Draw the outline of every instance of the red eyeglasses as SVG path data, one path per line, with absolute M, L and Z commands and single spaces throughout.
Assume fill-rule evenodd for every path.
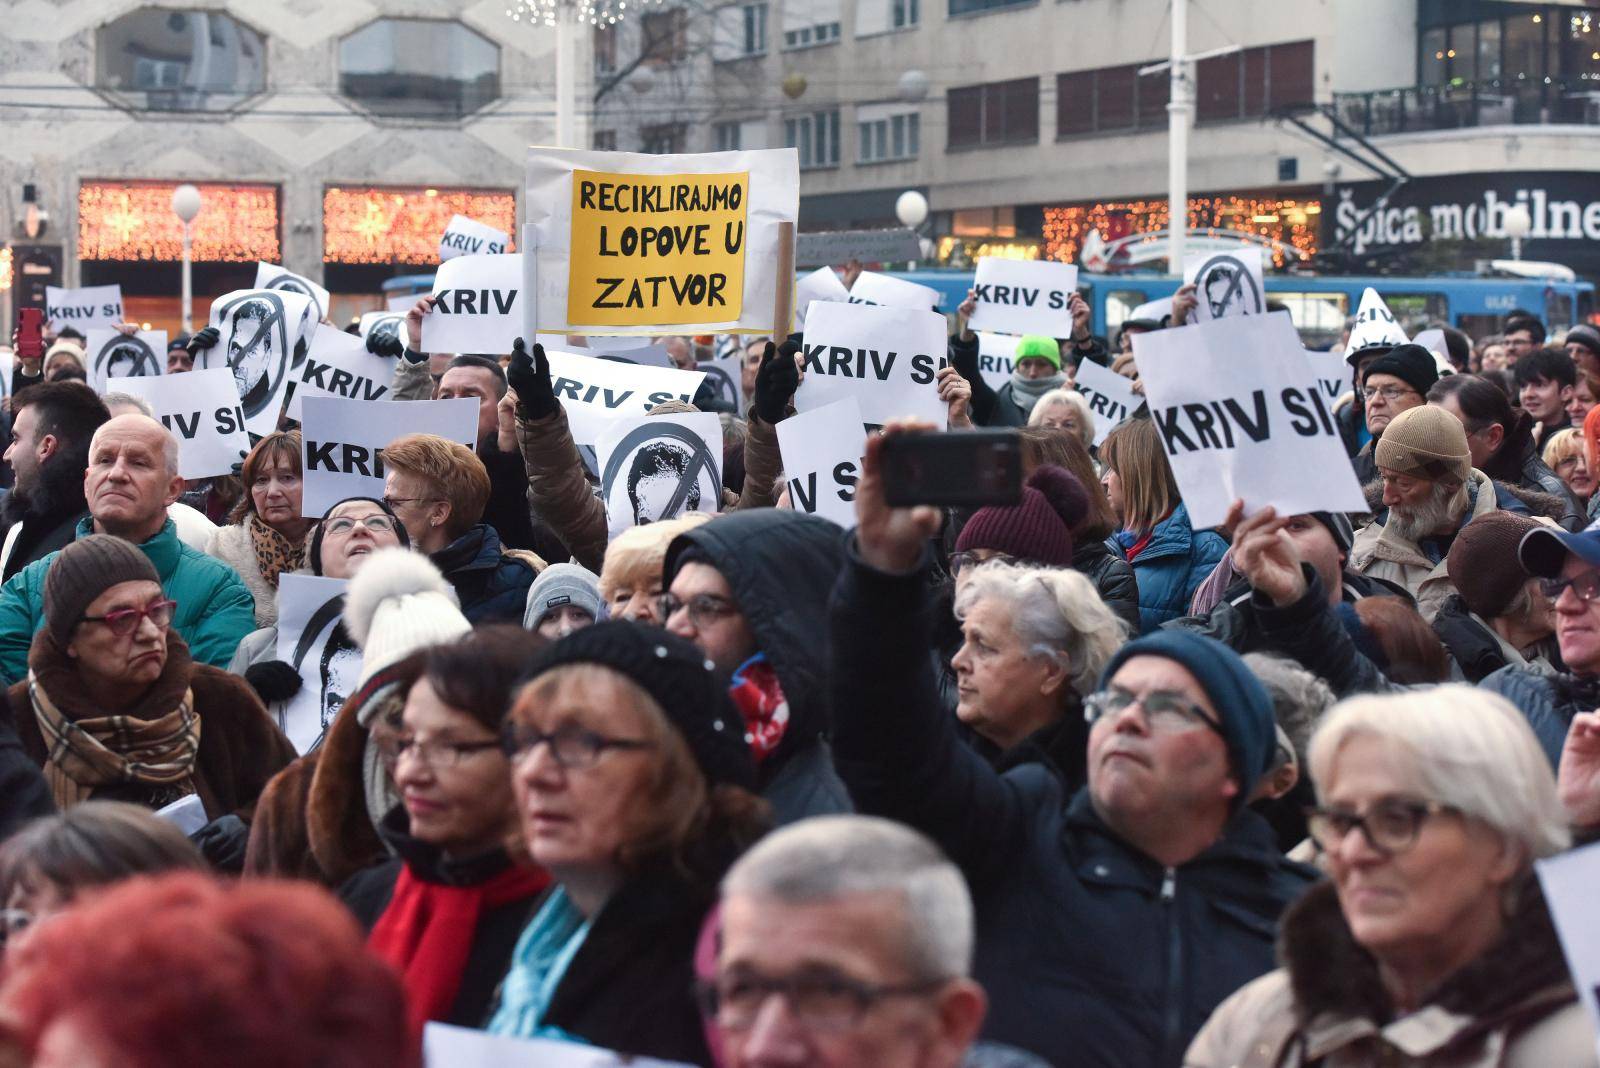
M 171 622 L 177 603 L 172 600 L 156 600 L 141 608 L 118 609 L 101 616 L 84 616 L 81 621 L 104 623 L 116 636 L 127 636 L 134 633 L 144 618 L 148 618 L 159 628 L 165 630 Z

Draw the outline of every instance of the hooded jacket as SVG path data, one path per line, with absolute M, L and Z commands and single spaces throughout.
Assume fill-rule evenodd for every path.
M 1272 969 L 1276 917 L 1316 874 L 1283 858 L 1265 821 L 1247 808 L 1236 813 L 1214 845 L 1177 868 L 1165 868 L 1116 835 L 1097 815 L 1086 789 L 1069 798 L 1052 768 L 1033 760 L 1001 773 L 957 737 L 955 721 L 939 708 L 927 659 L 932 621 L 926 566 L 906 575 L 886 574 L 866 566 L 851 550 L 833 594 L 831 676 L 840 769 L 861 811 L 908 823 L 932 837 L 962 870 L 973 894 L 977 923 L 973 975 L 991 995 L 984 1037 L 1028 1049 L 1053 1064 L 1075 1068 L 1173 1068 L 1209 1013 L 1238 987 Z
M 1282 954 L 1286 967 L 1254 981 L 1225 1002 L 1198 1036 L 1183 1061 L 1187 1068 L 1335 1068 L 1346 1065 L 1405 1065 L 1409 1068 L 1580 1068 L 1597 1064 L 1593 1037 L 1575 993 L 1547 907 L 1531 874 L 1518 890 L 1518 905 L 1499 941 L 1447 979 L 1421 1008 L 1396 1018 L 1373 957 L 1358 945 L 1342 913 L 1332 884 L 1317 886 L 1289 911 L 1283 922 Z
M 1561 501 L 1560 513 L 1554 517 L 1562 528 L 1572 532 L 1580 531 L 1586 523 L 1584 507 L 1566 485 L 1542 460 L 1532 436 L 1532 418 L 1519 410 L 1514 426 L 1509 429 L 1499 451 L 1482 466 L 1481 470 L 1495 481 L 1521 489 L 1555 497 Z
M 1185 504 L 1180 503 L 1170 515 L 1155 526 L 1148 544 L 1131 561 L 1139 590 L 1140 634 L 1150 633 L 1164 623 L 1186 613 L 1194 592 L 1227 553 L 1228 543 L 1213 530 L 1193 531 Z M 1108 543 L 1126 560 L 1128 550 L 1138 539 L 1131 531 L 1116 533 Z
M 159 533 L 139 545 L 159 574 L 164 594 L 177 603 L 171 626 L 186 642 L 195 661 L 225 669 L 240 642 L 255 627 L 253 599 L 237 574 L 229 566 L 179 541 L 174 523 L 169 517 Z M 34 636 L 44 622 L 43 601 L 45 577 L 55 553 L 30 563 L 0 589 L 0 677 L 8 685 L 26 678 L 28 651 Z M 74 539 L 93 533 L 92 519 L 84 517 L 75 530 Z
M 526 604 L 527 594 L 538 572 L 524 555 L 506 553 L 494 527 L 479 523 L 447 546 L 431 554 L 429 558 L 439 569 L 457 593 L 462 612 L 471 623 L 507 622 L 520 625 Z
M 818 517 L 774 509 L 755 509 L 722 516 L 677 537 L 668 548 L 663 571 L 669 586 L 685 553 L 693 548 L 724 576 L 760 650 L 771 662 L 788 703 L 790 718 L 779 746 L 760 766 L 761 795 L 773 805 L 775 822 L 783 824 L 808 816 L 852 811 L 849 797 L 834 768 L 828 741 L 831 726 L 826 660 L 828 644 L 827 597 L 842 564 L 842 534 L 836 525 Z

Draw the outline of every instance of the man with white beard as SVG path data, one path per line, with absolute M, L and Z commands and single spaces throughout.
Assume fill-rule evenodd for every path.
M 1460 420 L 1443 408 L 1427 405 L 1400 412 L 1387 426 L 1373 453 L 1383 486 L 1382 509 L 1355 537 L 1349 566 L 1365 575 L 1402 585 L 1415 597 L 1420 611 L 1429 621 L 1453 592 L 1445 561 L 1456 534 L 1476 517 L 1501 509 L 1529 514 L 1522 502 L 1496 485 L 1486 474 L 1472 468 L 1466 432 Z

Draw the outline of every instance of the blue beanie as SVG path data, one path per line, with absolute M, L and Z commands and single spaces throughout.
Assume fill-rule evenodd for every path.
M 1276 736 L 1273 707 L 1267 692 L 1241 658 L 1223 643 L 1183 629 L 1164 629 L 1126 643 L 1106 665 L 1099 683 L 1104 689 L 1120 666 L 1132 657 L 1144 655 L 1164 658 L 1180 664 L 1195 678 L 1218 713 L 1232 767 L 1241 789 L 1232 804 L 1235 812 L 1246 804 L 1257 780 L 1264 774 L 1275 753 Z

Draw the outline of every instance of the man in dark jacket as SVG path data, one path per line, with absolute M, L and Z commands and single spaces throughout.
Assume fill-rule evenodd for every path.
M 33 818 L 49 815 L 57 811 L 52 796 L 38 765 L 23 748 L 8 709 L 0 713 L 0 843 Z
M 72 542 L 77 523 L 89 514 L 83 487 L 90 443 L 96 430 L 111 417 L 102 400 L 84 383 L 69 381 L 32 386 L 16 396 L 12 443 L 3 456 L 14 472 L 16 482 L 0 510 L 0 519 L 8 528 L 0 557 L 0 581 L 8 580 L 26 565 Z
M 698 645 L 732 683 L 731 695 L 745 717 L 747 739 L 757 760 L 760 789 L 781 824 L 811 816 L 851 811 L 851 803 L 834 767 L 828 738 L 830 721 L 825 663 L 829 638 L 826 614 L 827 596 L 842 561 L 840 528 L 821 518 L 784 510 L 753 509 L 720 516 L 676 538 L 668 549 L 664 565 L 663 626 Z
M 1271 700 L 1236 655 L 1220 644 L 1182 631 L 1157 633 L 1124 646 L 1102 676 L 1102 692 L 1086 701 L 1091 720 L 1088 787 L 1069 799 L 1048 767 L 1029 763 L 1000 774 L 957 738 L 952 720 L 939 710 L 925 653 L 930 627 L 927 541 L 939 522 L 934 509 L 891 509 L 882 501 L 881 438 L 869 442 L 857 498 L 859 524 L 833 595 L 831 677 L 840 770 L 861 810 L 906 822 L 929 834 L 963 870 L 974 895 L 978 925 L 974 975 L 992 997 L 986 1036 L 1030 1050 L 1057 1065 L 1174 1068 L 1209 1012 L 1240 986 L 1273 968 L 1273 935 L 1279 913 L 1315 876 L 1281 857 L 1267 823 L 1245 805 L 1274 752 Z

